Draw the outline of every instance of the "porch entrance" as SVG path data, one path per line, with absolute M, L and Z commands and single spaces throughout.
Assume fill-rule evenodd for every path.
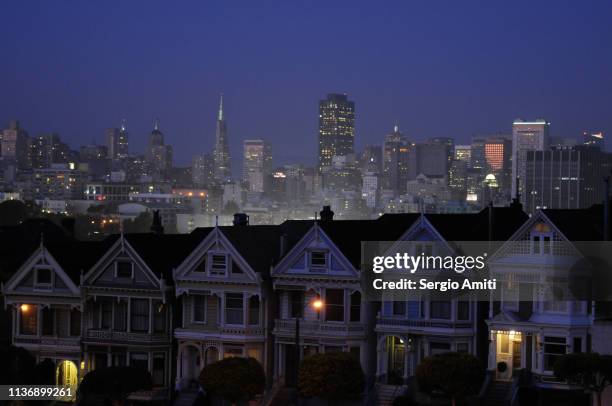
M 510 331 L 497 331 L 496 336 L 497 349 L 496 350 L 496 374 L 495 376 L 497 380 L 512 380 L 513 370 L 516 369 L 521 368 L 522 336 L 522 332 Z
M 78 371 L 76 366 L 74 362 L 65 360 L 58 364 L 56 371 L 56 382 L 58 386 L 67 386 L 76 387 L 78 383 Z
M 198 381 L 201 368 L 201 362 L 199 349 L 192 345 L 187 345 L 182 348 L 181 355 L 181 363 L 180 376 L 182 383 L 182 388 L 187 387 L 194 386 Z
M 395 336 L 390 336 L 386 338 L 385 344 L 387 356 L 387 384 L 402 385 L 404 376 L 405 364 L 406 344 L 402 338 Z

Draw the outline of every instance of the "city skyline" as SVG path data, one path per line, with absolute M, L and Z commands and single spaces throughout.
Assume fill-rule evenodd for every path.
M 608 76 L 609 53 L 603 52 L 611 29 L 604 19 L 610 6 L 604 3 L 578 8 L 571 5 L 542 2 L 525 9 L 518 4 L 487 7 L 472 4 L 450 5 L 444 13 L 431 6 L 394 5 L 385 10 L 362 4 L 328 10 L 327 16 L 292 5 L 276 8 L 261 5 L 261 19 L 246 19 L 252 10 L 238 6 L 227 9 L 215 4 L 168 10 L 155 2 L 145 9 L 133 4 L 102 10 L 93 5 L 44 5 L 37 3 L 5 5 L 5 13 L 13 16 L 1 29 L 8 46 L 0 81 L 7 96 L 0 102 L 1 122 L 17 118 L 31 134 L 55 131 L 72 145 L 87 144 L 94 138 L 100 143 L 105 129 L 126 118 L 135 150 L 143 151 L 153 118 L 160 117 L 168 143 L 174 145 L 177 163 L 187 164 L 195 153 L 208 152 L 214 139 L 216 105 L 220 91 L 226 95 L 227 116 L 230 123 L 231 156 L 240 156 L 242 139 L 265 138 L 273 142 L 279 162 L 298 161 L 315 162 L 317 146 L 317 101 L 327 93 L 346 92 L 356 103 L 356 149 L 378 142 L 397 122 L 409 139 L 421 140 L 436 136 L 455 137 L 457 144 L 466 143 L 471 136 L 501 132 L 509 133 L 512 119 L 545 117 L 551 122 L 554 136 L 574 136 L 587 127 L 608 131 L 612 125 L 606 108 L 610 103 Z M 339 50 L 323 41 L 328 34 L 346 33 L 347 46 Z M 357 29 L 365 14 L 373 23 L 366 35 Z M 259 55 L 248 50 L 250 45 L 269 43 L 269 49 Z M 311 27 L 328 26 L 331 20 L 338 24 L 326 34 Z M 23 21 L 30 21 L 36 30 L 14 29 Z M 211 58 L 221 49 L 233 49 L 229 56 Z M 540 15 L 548 16 L 545 24 L 540 23 Z M 94 32 L 104 27 L 105 37 Z M 528 27 L 529 36 L 520 35 Z M 79 12 L 80 21 L 71 17 Z M 442 41 L 447 47 L 434 46 Z

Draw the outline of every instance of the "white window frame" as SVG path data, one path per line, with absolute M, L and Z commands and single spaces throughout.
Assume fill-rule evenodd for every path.
M 309 270 L 314 271 L 327 271 L 330 267 L 330 255 L 328 250 L 313 249 L 308 251 L 308 266 Z M 313 254 L 323 254 L 324 259 L 325 261 L 324 265 L 313 265 Z
M 245 294 L 242 292 L 225 292 L 223 299 L 224 304 L 223 305 L 223 315 L 224 325 L 233 326 L 244 326 L 247 321 L 245 318 Z M 229 323 L 227 319 L 227 312 L 228 308 L 227 304 L 228 300 L 228 294 L 242 295 L 242 323 Z
M 230 269 L 229 262 L 229 255 L 224 252 L 209 252 L 207 260 L 207 272 L 209 276 L 214 277 L 226 277 Z M 213 268 L 213 258 L 216 256 L 223 256 L 225 261 L 225 267 L 223 273 L 219 272 Z
M 207 302 L 208 300 L 208 295 L 198 294 L 196 294 L 192 296 L 191 311 L 191 322 L 195 324 L 206 324 L 207 322 L 207 316 L 208 306 Z M 195 319 L 196 297 L 197 297 L 199 296 L 203 297 L 204 303 L 204 320 L 197 320 Z

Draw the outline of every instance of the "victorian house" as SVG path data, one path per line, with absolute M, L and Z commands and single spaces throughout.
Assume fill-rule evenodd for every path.
M 11 315 L 11 344 L 28 350 L 38 362 L 49 360 L 55 365 L 55 380 L 57 385 L 76 386 L 86 372 L 81 347 L 83 305 L 81 300 L 80 277 L 83 267 L 87 267 L 99 254 L 101 244 L 82 243 L 67 239 L 61 241 L 46 243 L 41 233 L 39 245 L 17 266 L 12 275 L 3 286 L 2 292 L 5 304 Z
M 272 359 L 269 343 L 269 314 L 272 301 L 270 286 L 270 270 L 280 253 L 279 248 L 280 238 L 278 226 L 248 226 L 248 219 L 244 216 L 238 216 L 234 226 L 199 229 L 191 233 L 198 238 L 198 244 L 174 271 L 175 286 L 180 315 L 174 332 L 178 345 L 176 361 L 176 385 L 179 390 L 196 384 L 201 370 L 205 366 L 226 357 L 254 357 L 265 367 L 271 365 Z
M 333 221 L 333 214 L 327 206 L 321 213 L 321 221 L 288 221 L 282 224 L 282 250 L 284 255 L 272 271 L 273 288 L 277 301 L 273 331 L 274 341 L 274 381 L 289 386 L 295 385 L 298 360 L 310 354 L 338 351 L 349 352 L 359 359 L 367 377 L 372 377 L 375 363 L 370 350 L 373 344 L 373 338 L 371 333 L 374 303 L 366 301 L 362 287 L 361 242 L 371 240 L 393 239 L 401 235 L 397 224 L 389 224 L 385 227 L 376 221 L 364 220 Z M 299 340 L 299 354 L 295 349 L 296 340 Z
M 415 373 L 416 367 L 424 357 L 451 351 L 470 353 L 486 360 L 486 336 L 478 333 L 483 331 L 482 319 L 486 316 L 487 303 L 470 294 L 454 297 L 434 297 L 428 293 L 421 295 L 412 295 L 404 299 L 396 297 L 383 296 L 382 305 L 376 317 L 375 327 L 376 337 L 376 376 L 378 381 L 389 384 L 403 384 Z M 468 214 L 385 214 L 377 221 L 384 224 L 403 224 L 405 231 L 391 248 L 417 256 L 423 254 L 427 255 L 450 256 L 465 254 L 466 249 L 481 250 L 485 257 L 492 248 L 488 242 L 507 239 L 527 218 L 518 205 L 505 208 L 487 208 L 478 213 Z M 420 271 L 424 277 L 442 277 L 441 270 Z M 478 247 L 480 240 L 482 248 Z
M 173 349 L 174 299 L 174 289 L 172 285 L 172 271 L 193 249 L 194 237 L 190 235 L 133 234 L 126 236 L 116 236 L 106 241 L 111 246 L 97 257 L 97 261 L 80 279 L 80 300 L 84 310 L 82 332 L 83 370 L 87 371 L 108 366 L 134 366 L 143 368 L 151 373 L 154 387 L 160 396 L 167 396 L 173 387 L 173 371 L 176 355 Z
M 488 319 L 489 349 L 488 366 L 497 381 L 509 381 L 518 376 L 520 371 L 527 371 L 532 383 L 541 388 L 568 388 L 556 379 L 553 372 L 554 363 L 560 356 L 569 352 L 590 352 L 595 315 L 592 301 L 582 294 L 575 295 L 574 283 L 581 272 L 586 272 L 582 260 L 586 241 L 600 241 L 604 238 L 603 227 L 603 211 L 601 205 L 582 210 L 539 210 L 513 234 L 490 261 L 491 275 L 501 282 L 500 294 L 492 298 Z

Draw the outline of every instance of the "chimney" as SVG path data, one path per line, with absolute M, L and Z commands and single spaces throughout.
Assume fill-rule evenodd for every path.
M 319 212 L 321 221 L 325 222 L 334 220 L 333 219 L 334 213 L 329 205 L 325 206 L 323 206 L 323 210 Z
M 161 219 L 159 212 L 159 210 L 155 210 L 153 213 L 153 218 L 151 226 L 151 232 L 156 235 L 163 235 L 164 233 L 164 228 L 162 224 Z
M 233 225 L 236 226 L 248 226 L 249 224 L 249 216 L 245 213 L 236 213 L 234 214 Z

